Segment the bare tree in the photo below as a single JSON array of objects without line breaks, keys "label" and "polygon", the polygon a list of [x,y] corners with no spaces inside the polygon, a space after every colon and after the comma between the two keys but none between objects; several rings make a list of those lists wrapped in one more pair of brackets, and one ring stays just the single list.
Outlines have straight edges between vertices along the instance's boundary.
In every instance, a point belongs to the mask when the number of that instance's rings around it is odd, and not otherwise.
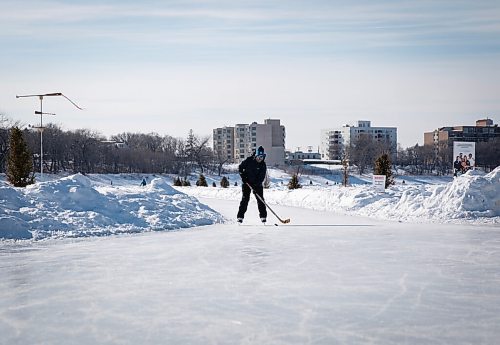
[{"label": "bare tree", "polygon": [[486,142],[480,142],[476,144],[476,167],[482,167],[487,172],[491,171],[500,165],[500,138],[496,138]]},{"label": "bare tree", "polygon": [[186,143],[185,147],[186,151],[186,156],[189,162],[197,165],[201,173],[203,173],[214,159],[214,156],[212,151],[208,144],[210,141],[210,136],[208,136],[201,138],[195,135],[192,130],[190,130]]},{"label": "bare tree", "polygon": [[436,159],[436,167],[438,174],[444,175],[448,175],[452,172],[453,158],[453,150],[452,146],[451,146],[446,143],[440,143],[439,146]]},{"label": "bare tree", "polygon": [[219,176],[221,176],[223,169],[223,167],[229,160],[226,155],[220,152],[217,152],[215,156],[214,154],[214,161],[218,175]]},{"label": "bare tree", "polygon": [[64,132],[56,125],[50,123],[45,126],[44,133],[44,154],[45,170],[50,173],[57,173],[62,170],[65,171],[67,168],[67,158],[69,154],[69,146],[68,148],[69,141],[65,132]]},{"label": "bare tree", "polygon": [[[8,150],[9,142],[9,132],[11,128],[16,127],[20,128],[25,127],[18,121],[14,121],[12,120],[4,114],[0,112],[0,173],[6,172],[6,167]],[[27,142],[29,150],[31,148],[28,142]]]},{"label": "bare tree", "polygon": [[100,135],[99,133],[85,129],[79,129],[72,133],[72,138],[71,149],[73,161],[73,168],[74,172],[89,173],[97,172],[97,168],[99,160],[99,150],[102,142],[105,138]]},{"label": "bare tree", "polygon": [[367,168],[371,167],[375,159],[376,153],[372,136],[367,134],[360,134],[358,137],[351,141],[347,148],[349,157],[352,164],[356,165],[360,174],[364,174]]}]

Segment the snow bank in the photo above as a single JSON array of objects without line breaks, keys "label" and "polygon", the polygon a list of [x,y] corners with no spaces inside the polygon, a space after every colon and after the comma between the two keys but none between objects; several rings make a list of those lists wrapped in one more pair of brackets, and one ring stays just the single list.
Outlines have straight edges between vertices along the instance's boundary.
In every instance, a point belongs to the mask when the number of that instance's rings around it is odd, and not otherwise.
[{"label": "snow bank", "polygon": [[78,174],[52,181],[39,183],[23,188],[15,188],[4,184],[0,185],[0,238],[21,239],[55,237],[76,237],[138,232],[156,230],[169,230],[209,224],[223,221],[222,216],[194,198],[172,188],[167,182],[160,178],[154,179],[147,187],[131,186],[112,186],[93,183],[88,177]]},{"label": "snow bank", "polygon": [[2,215],[4,216],[0,216],[0,238],[7,239],[31,239],[32,235],[30,231],[28,231],[29,225],[26,221],[12,216],[8,216]]},{"label": "snow bank", "polygon": [[[371,185],[359,185],[345,188],[339,185],[329,186],[305,185],[301,189],[289,190],[284,187],[275,187],[265,190],[265,198],[268,203],[327,211],[353,215],[360,215],[385,219],[427,222],[462,223],[466,222],[479,223],[500,223],[500,166],[490,173],[486,174],[476,171],[470,171],[448,183],[432,184],[428,183],[422,184],[415,183],[392,186],[384,193],[380,193],[374,190]],[[241,196],[241,187],[219,188],[211,188],[183,187],[183,191],[192,195],[202,197],[240,200]],[[303,177],[302,182],[307,181],[309,177]]]},{"label": "snow bank", "polygon": [[430,218],[459,220],[463,219],[470,220],[485,218],[496,218],[500,217],[500,166],[490,173],[485,175],[477,171],[470,171],[456,178],[449,184],[437,186],[433,186],[423,190],[412,190],[404,191],[394,209],[394,213],[410,216]]}]

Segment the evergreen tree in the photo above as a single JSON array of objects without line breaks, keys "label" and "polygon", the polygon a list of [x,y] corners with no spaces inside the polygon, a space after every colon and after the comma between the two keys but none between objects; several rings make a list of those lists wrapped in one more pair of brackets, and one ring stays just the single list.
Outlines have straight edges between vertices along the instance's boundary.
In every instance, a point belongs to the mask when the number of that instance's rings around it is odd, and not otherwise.
[{"label": "evergreen tree", "polygon": [[191,184],[189,180],[187,178],[186,176],[182,182],[182,186],[191,186]]},{"label": "evergreen tree", "polygon": [[385,188],[389,187],[390,185],[394,184],[394,181],[392,175],[390,158],[389,158],[388,154],[383,154],[376,160],[375,165],[374,174],[379,175],[385,175],[386,177]]},{"label": "evergreen tree", "polygon": [[28,150],[27,145],[24,139],[22,131],[17,127],[12,127],[9,140],[9,152],[7,164],[7,180],[13,185],[17,187],[23,187],[34,183],[33,163],[31,154]]},{"label": "evergreen tree", "polygon": [[194,159],[195,152],[198,141],[192,129],[189,130],[188,136],[186,140],[185,151],[186,149],[186,156],[191,163]]},{"label": "evergreen tree", "polygon": [[223,177],[220,182],[221,187],[225,188],[229,187],[229,182],[227,178],[225,177],[227,176],[223,176]]},{"label": "evergreen tree", "polygon": [[182,182],[180,178],[181,177],[178,177],[174,179],[174,186],[182,186]]},{"label": "evergreen tree", "polygon": [[299,182],[299,179],[297,174],[293,174],[291,179],[288,184],[288,188],[291,189],[295,189],[302,188],[302,187]]},{"label": "evergreen tree", "polygon": [[197,186],[201,186],[206,187],[208,186],[205,176],[202,174],[200,174],[198,179],[196,183]]}]

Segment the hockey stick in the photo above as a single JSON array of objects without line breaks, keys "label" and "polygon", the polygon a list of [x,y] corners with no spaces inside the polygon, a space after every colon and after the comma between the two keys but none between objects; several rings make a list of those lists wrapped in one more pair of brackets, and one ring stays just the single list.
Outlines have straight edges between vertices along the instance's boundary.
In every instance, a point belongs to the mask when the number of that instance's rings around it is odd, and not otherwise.
[{"label": "hockey stick", "polygon": [[290,223],[290,219],[281,219],[271,208],[263,199],[261,196],[256,193],[249,183],[246,183],[248,187],[252,190],[258,199],[268,208],[281,223],[285,224]]}]

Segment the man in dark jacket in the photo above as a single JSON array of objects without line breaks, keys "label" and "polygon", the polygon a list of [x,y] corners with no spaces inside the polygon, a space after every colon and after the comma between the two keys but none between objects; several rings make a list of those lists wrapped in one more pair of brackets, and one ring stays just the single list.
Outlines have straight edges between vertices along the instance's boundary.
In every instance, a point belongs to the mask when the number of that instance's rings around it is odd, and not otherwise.
[{"label": "man in dark jacket", "polygon": [[[261,145],[253,155],[246,158],[239,166],[239,171],[242,181],[242,191],[243,193],[237,216],[237,222],[242,223],[245,213],[247,209],[251,191],[253,190],[254,194],[259,195],[262,200],[264,200],[263,193],[263,184],[266,174],[267,167],[265,161],[266,154],[264,153],[264,149]],[[263,223],[266,223],[267,213],[265,204],[256,196],[260,218]],[[251,185],[251,188],[247,185]]]}]

